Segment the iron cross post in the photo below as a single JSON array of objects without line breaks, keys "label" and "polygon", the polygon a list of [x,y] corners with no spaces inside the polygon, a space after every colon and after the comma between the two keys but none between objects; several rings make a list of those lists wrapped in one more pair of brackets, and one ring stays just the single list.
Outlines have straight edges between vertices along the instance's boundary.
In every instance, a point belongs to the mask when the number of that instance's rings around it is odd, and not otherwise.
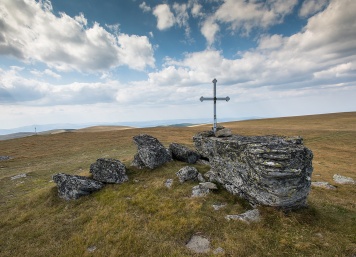
[{"label": "iron cross post", "polygon": [[202,103],[205,100],[213,100],[214,102],[214,119],[213,130],[215,134],[217,126],[216,109],[216,101],[219,100],[224,100],[228,102],[231,99],[228,96],[224,98],[220,97],[216,97],[216,85],[217,81],[214,77],[214,80],[212,81],[214,85],[214,97],[201,97],[200,100]]}]

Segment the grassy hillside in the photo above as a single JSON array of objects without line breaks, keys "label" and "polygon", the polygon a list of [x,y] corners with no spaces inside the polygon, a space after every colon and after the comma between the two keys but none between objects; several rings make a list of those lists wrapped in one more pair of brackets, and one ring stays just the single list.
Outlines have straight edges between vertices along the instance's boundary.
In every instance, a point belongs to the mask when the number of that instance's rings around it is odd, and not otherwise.
[{"label": "grassy hillside", "polygon": [[[130,181],[121,185],[108,185],[103,190],[75,201],[65,201],[58,198],[55,185],[51,180],[52,175],[60,172],[72,174],[88,175],[90,164],[100,157],[116,158],[129,165],[136,151],[131,137],[141,133],[146,133],[156,137],[167,146],[173,141],[193,147],[192,136],[199,131],[210,129],[208,125],[197,127],[162,127],[154,128],[42,135],[4,141],[0,141],[0,155],[13,156],[12,160],[0,161],[0,256],[194,256],[185,247],[186,242],[195,234],[201,234],[210,240],[212,250],[221,246],[225,251],[225,256],[352,256],[356,254],[356,185],[338,185],[336,190],[313,188],[309,197],[309,207],[295,212],[285,213],[269,208],[260,208],[263,217],[260,223],[247,225],[238,221],[226,221],[224,215],[242,213],[250,208],[245,201],[231,195],[222,189],[204,198],[190,198],[193,183],[179,184],[175,174],[185,163],[173,162],[152,171],[129,168],[128,173]],[[335,185],[331,177],[336,173],[356,179],[356,113],[346,113],[223,123],[237,134],[250,135],[276,134],[281,135],[299,135],[303,137],[305,145],[314,152],[312,181],[326,181]],[[228,203],[225,208],[215,212],[212,207],[213,203]],[[174,186],[169,190],[163,185],[167,178],[174,178]],[[193,165],[204,174],[209,168],[202,165]],[[10,179],[17,174],[26,174],[26,178]]]}]

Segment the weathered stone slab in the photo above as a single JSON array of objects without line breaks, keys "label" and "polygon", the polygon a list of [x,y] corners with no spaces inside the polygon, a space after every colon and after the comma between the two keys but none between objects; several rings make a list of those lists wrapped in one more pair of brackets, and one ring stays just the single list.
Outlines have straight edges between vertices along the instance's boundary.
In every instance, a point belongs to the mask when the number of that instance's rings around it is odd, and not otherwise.
[{"label": "weathered stone slab", "polygon": [[87,195],[95,191],[97,191],[104,187],[104,184],[98,181],[93,180],[83,176],[71,175],[60,173],[53,176],[53,181],[57,184],[59,197],[67,200],[78,199],[79,197]]},{"label": "weathered stone slab", "polygon": [[10,156],[0,156],[0,161],[4,161],[12,159],[12,157]]},{"label": "weathered stone slab", "polygon": [[332,190],[336,189],[336,187],[332,185],[327,182],[311,182],[311,185],[314,187],[318,187],[326,189]]},{"label": "weathered stone slab", "polygon": [[196,151],[192,150],[187,147],[177,143],[171,143],[169,146],[169,150],[170,150],[172,154],[172,158],[179,161],[186,162],[190,164],[193,164],[197,162],[198,159],[199,161],[200,156]]},{"label": "weathered stone slab", "polygon": [[207,239],[203,237],[198,235],[194,235],[186,245],[187,248],[192,251],[196,253],[208,253],[210,250],[210,241]]},{"label": "weathered stone slab", "polygon": [[126,174],[126,169],[125,165],[118,160],[112,159],[99,158],[95,163],[91,164],[90,169],[90,173],[94,174],[93,175],[93,179],[101,182],[108,183],[115,183],[119,184],[128,181],[128,177]]},{"label": "weathered stone slab", "polygon": [[138,149],[137,157],[136,155],[132,166],[139,162],[139,168],[142,168],[142,164],[149,169],[153,169],[158,167],[172,160],[172,158],[167,149],[155,138],[149,135],[145,134],[141,134],[132,138]]},{"label": "weathered stone slab", "polygon": [[253,209],[241,214],[233,215],[226,215],[225,219],[226,218],[228,220],[239,220],[249,224],[252,222],[256,222],[260,221],[260,214],[258,209]]},{"label": "weathered stone slab", "polygon": [[312,162],[313,154],[308,148],[304,147],[302,138],[298,137],[260,136],[251,137],[236,135],[220,138],[214,137],[210,131],[196,134],[193,138],[198,153],[202,156],[209,159],[212,169],[209,175],[209,180],[219,182],[231,193],[247,199],[252,206],[261,205],[271,206],[286,209],[296,209],[305,206],[311,183],[310,179],[312,171]]},{"label": "weathered stone slab", "polygon": [[333,179],[336,182],[334,183],[343,184],[355,184],[355,181],[350,177],[343,176],[338,174],[334,174]]}]

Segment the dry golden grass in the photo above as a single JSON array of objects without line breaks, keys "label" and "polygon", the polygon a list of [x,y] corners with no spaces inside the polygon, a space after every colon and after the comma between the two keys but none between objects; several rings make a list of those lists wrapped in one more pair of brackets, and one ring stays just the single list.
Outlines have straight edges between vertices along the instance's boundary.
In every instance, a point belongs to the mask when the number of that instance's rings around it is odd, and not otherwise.
[{"label": "dry golden grass", "polygon": [[[68,202],[58,198],[55,185],[51,180],[52,175],[61,172],[72,174],[88,175],[90,164],[100,157],[117,158],[129,166],[136,149],[131,138],[140,133],[147,133],[156,137],[167,146],[172,141],[192,146],[192,137],[196,132],[209,129],[210,124],[198,127],[184,128],[167,127],[84,133],[64,133],[52,135],[44,135],[4,141],[0,141],[0,155],[9,155],[15,159],[0,162],[0,256],[194,256],[184,246],[192,235],[200,233],[210,240],[212,249],[223,247],[227,256],[351,256],[356,253],[356,185],[338,185],[336,190],[313,188],[309,197],[309,207],[295,212],[285,213],[269,208],[260,208],[263,218],[260,223],[248,225],[237,221],[225,221],[225,215],[241,213],[249,208],[246,202],[231,195],[222,189],[204,198],[190,198],[193,183],[179,184],[174,173],[186,164],[175,161],[153,171],[128,168],[130,181],[121,185],[108,185],[103,190],[77,200]],[[326,181],[333,184],[332,175],[337,173],[356,179],[356,113],[333,114],[224,123],[236,133],[246,135],[257,135],[274,134],[303,136],[305,144],[314,152],[312,181]],[[227,203],[226,208],[214,212],[212,203]],[[172,190],[165,188],[164,183],[167,178],[175,179]],[[11,180],[11,176],[26,172],[27,178]],[[195,165],[201,173],[208,172],[207,166]],[[97,249],[91,254],[87,249],[93,246]]]}]

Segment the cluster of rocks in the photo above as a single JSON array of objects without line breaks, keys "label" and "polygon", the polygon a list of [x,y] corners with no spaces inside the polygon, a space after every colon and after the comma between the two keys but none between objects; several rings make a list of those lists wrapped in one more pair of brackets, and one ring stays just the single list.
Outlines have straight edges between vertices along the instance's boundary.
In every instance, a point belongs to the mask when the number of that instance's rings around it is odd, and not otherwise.
[{"label": "cluster of rocks", "polygon": [[[334,174],[333,176],[333,180],[336,184],[340,184],[344,185],[347,184],[352,185],[356,184],[356,182],[350,177],[343,176],[339,174]],[[329,182],[321,181],[315,181],[311,183],[313,187],[317,187],[330,190],[335,190],[337,187],[333,185],[332,186]]]},{"label": "cluster of rocks", "polygon": [[99,190],[103,188],[105,184],[109,183],[113,183],[120,184],[128,181],[128,177],[126,174],[126,169],[125,165],[118,160],[113,159],[109,159],[99,158],[95,163],[91,164],[90,168],[90,172],[93,176],[93,178],[89,178],[84,176],[72,175],[61,173],[57,174],[53,176],[53,181],[57,184],[59,197],[68,200],[76,199],[82,196],[84,196]]}]

